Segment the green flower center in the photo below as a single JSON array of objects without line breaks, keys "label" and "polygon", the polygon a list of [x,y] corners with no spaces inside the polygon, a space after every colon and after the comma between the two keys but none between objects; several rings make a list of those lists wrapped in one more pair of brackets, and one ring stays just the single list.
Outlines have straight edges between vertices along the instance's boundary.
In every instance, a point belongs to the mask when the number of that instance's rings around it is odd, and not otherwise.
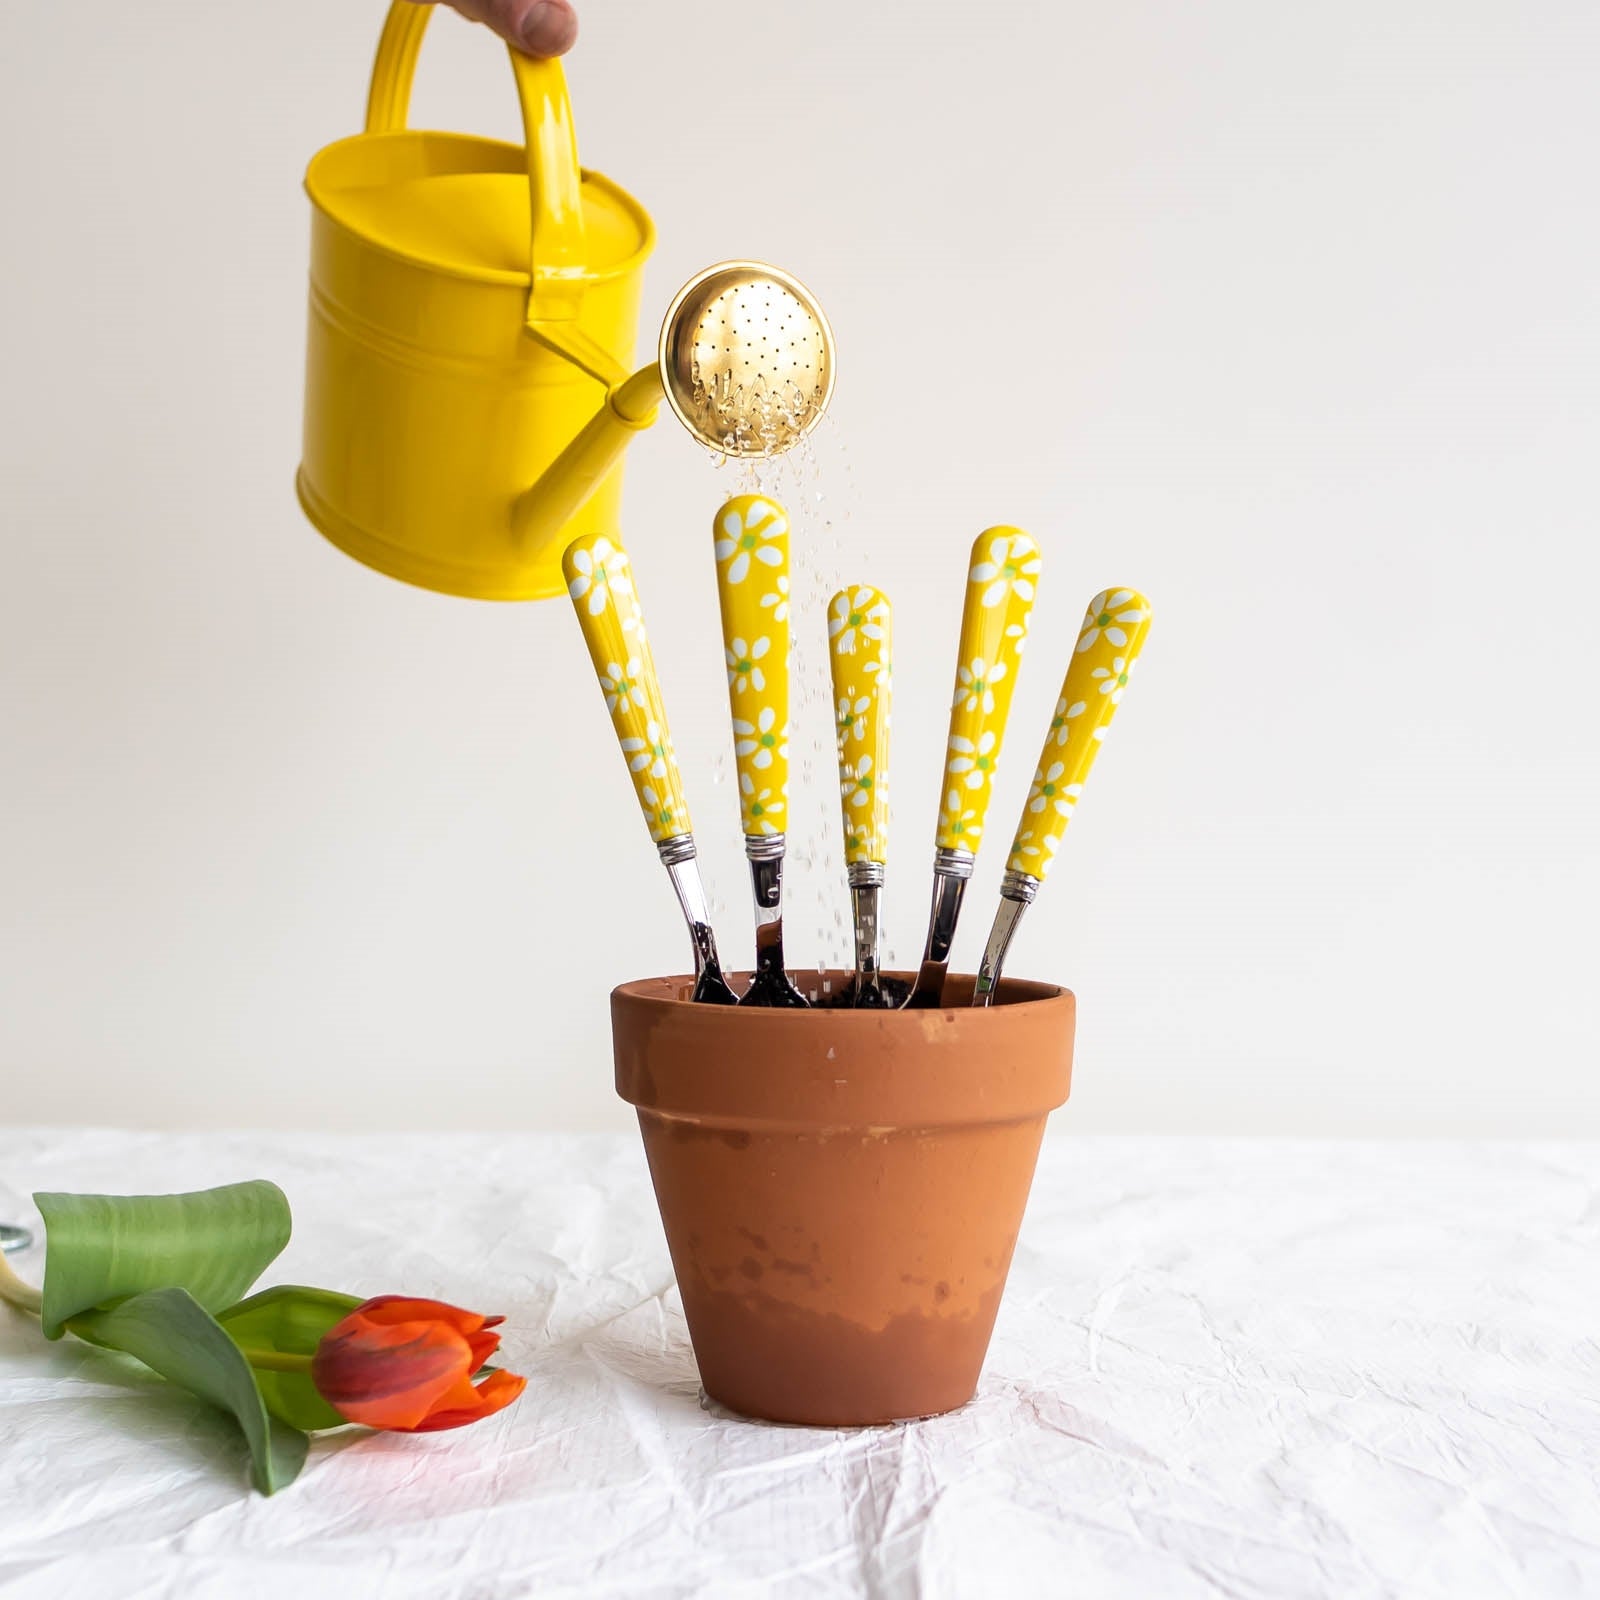
[{"label": "green flower center", "polygon": [[775,734],[770,732],[760,735],[757,742],[761,746],[765,748],[772,749],[776,747],[777,742],[777,738]]},{"label": "green flower center", "polygon": [[741,535],[739,542],[739,549],[747,551],[754,549],[757,543],[757,537],[751,532],[747,531]]},{"label": "green flower center", "polygon": [[851,628],[855,628],[861,625],[865,621],[864,614],[853,612],[849,615],[847,626]]},{"label": "green flower center", "polygon": [[1119,687],[1125,687],[1128,681],[1128,675],[1125,671],[1119,674],[1116,681]]},{"label": "green flower center", "polygon": [[735,662],[735,670],[737,674],[748,675],[753,669],[753,661],[749,658],[742,658]]},{"label": "green flower center", "polygon": [[1107,627],[1110,623],[1112,619],[1110,614],[1106,612],[1102,612],[1095,618],[1095,626],[1102,628]]},{"label": "green flower center", "polygon": [[864,792],[870,791],[873,785],[873,777],[869,774],[856,778],[856,786],[859,791]]}]

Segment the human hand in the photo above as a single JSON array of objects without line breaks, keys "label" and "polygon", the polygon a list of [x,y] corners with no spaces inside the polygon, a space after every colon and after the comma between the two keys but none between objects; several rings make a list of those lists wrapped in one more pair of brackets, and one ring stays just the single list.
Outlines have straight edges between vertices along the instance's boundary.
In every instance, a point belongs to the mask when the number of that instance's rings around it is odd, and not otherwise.
[{"label": "human hand", "polygon": [[[576,40],[578,28],[576,13],[570,0],[444,0],[462,15],[474,21],[486,24],[509,43],[533,56],[548,57],[565,54]],[[434,0],[416,0],[416,3],[434,3]]]}]

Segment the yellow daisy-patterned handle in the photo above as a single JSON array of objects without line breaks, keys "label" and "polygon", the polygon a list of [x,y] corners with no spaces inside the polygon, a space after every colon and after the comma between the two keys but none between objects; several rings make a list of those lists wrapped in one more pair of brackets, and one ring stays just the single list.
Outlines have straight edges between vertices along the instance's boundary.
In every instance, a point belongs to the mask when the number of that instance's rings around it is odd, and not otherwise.
[{"label": "yellow daisy-patterned handle", "polygon": [[661,693],[626,550],[605,535],[590,535],[574,541],[563,554],[563,569],[571,598],[652,839],[656,843],[691,833],[692,825],[672,744]]},{"label": "yellow daisy-patterned handle", "polygon": [[836,708],[836,730],[847,866],[865,862],[886,864],[888,823],[888,762],[891,680],[892,608],[888,598],[876,588],[862,585],[842,589],[831,598],[828,616],[831,679]]},{"label": "yellow daisy-patterned handle", "polygon": [[767,495],[741,495],[728,500],[714,516],[713,538],[743,832],[747,836],[778,835],[785,831],[789,770],[788,744],[790,623],[789,612],[789,519],[784,507]]},{"label": "yellow daisy-patterned handle", "polygon": [[980,534],[972,549],[948,737],[943,798],[935,840],[939,849],[978,850],[1027,634],[1042,559],[1034,539],[1017,528],[999,525]]},{"label": "yellow daisy-patterned handle", "polygon": [[1097,594],[1089,604],[1011,849],[1007,867],[1041,882],[1046,876],[1116,711],[1150,627],[1151,607],[1145,596],[1132,588],[1112,588]]}]

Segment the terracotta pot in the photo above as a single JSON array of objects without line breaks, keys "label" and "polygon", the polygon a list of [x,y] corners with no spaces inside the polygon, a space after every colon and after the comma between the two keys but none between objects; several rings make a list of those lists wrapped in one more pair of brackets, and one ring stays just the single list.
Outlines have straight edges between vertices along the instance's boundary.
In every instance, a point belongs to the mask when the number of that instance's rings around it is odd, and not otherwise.
[{"label": "terracotta pot", "polygon": [[861,1425],[942,1413],[964,1404],[974,1393],[1008,1271],[1048,1113],[1069,1093],[1075,1009],[1071,992],[1043,984],[1004,979],[994,1007],[967,1008],[973,980],[951,976],[946,993],[954,1008],[914,1012],[721,1008],[690,1003],[687,976],[623,984],[611,995],[616,1088],[636,1109],[704,1388],[714,1399],[747,1416],[815,1425]]}]

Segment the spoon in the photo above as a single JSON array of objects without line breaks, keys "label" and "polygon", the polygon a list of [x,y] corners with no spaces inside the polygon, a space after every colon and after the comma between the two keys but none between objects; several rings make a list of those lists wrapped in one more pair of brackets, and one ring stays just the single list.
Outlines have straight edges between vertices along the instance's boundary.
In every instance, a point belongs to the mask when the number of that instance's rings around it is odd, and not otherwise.
[{"label": "spoon", "polygon": [[981,962],[972,1001],[974,1007],[991,1004],[1015,930],[1046,876],[1116,711],[1149,629],[1151,610],[1148,600],[1137,590],[1116,587],[1097,594],[1090,602],[1016,832],[1000,892],[1001,899]]},{"label": "spoon", "polygon": [[1015,527],[996,526],[979,535],[972,548],[948,736],[943,799],[936,835],[933,895],[925,949],[916,984],[904,1004],[912,1009],[938,1007],[965,888],[975,863],[1022,654],[1042,560],[1033,538]]},{"label": "spoon", "polygon": [[626,551],[606,535],[588,535],[575,540],[563,553],[563,573],[652,840],[673,885],[694,946],[696,978],[692,1000],[730,1006],[738,1001],[722,974],[704,888],[696,861],[696,848],[659,684]]},{"label": "spoon", "polygon": [[846,866],[853,911],[855,962],[852,1004],[859,1008],[883,1008],[891,1004],[884,995],[879,962],[879,901],[885,873],[888,823],[887,777],[890,717],[892,609],[888,598],[875,588],[863,585],[845,588],[833,596],[829,606],[830,670],[834,697]]},{"label": "spoon", "polygon": [[774,1007],[803,1007],[808,1004],[786,975],[782,938],[782,876],[788,784],[789,661],[790,633],[788,593],[789,519],[781,504],[764,495],[737,495],[717,511],[712,528],[745,852],[750,865],[756,924],[756,972],[740,1004]]}]

